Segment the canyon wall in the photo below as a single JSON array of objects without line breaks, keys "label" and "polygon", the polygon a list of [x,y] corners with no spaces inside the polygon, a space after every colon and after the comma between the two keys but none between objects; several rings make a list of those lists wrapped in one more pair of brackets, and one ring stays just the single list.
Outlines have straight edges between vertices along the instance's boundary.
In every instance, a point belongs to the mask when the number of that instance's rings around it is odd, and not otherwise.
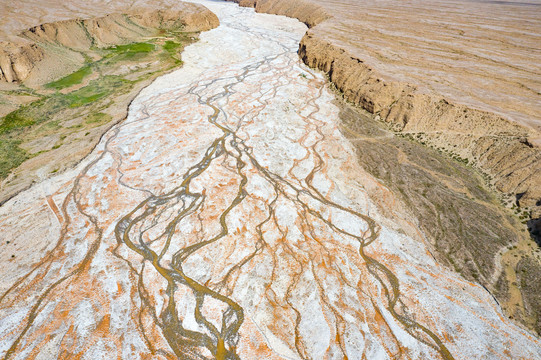
[{"label": "canyon wall", "polygon": [[[421,142],[428,144],[474,166],[487,176],[490,183],[501,193],[511,196],[519,206],[530,211],[532,219],[541,218],[541,149],[539,140],[541,133],[512,119],[512,115],[506,116],[455,101],[451,98],[408,82],[394,80],[405,74],[379,73],[373,66],[341,44],[349,41],[329,41],[325,32],[338,28],[338,23],[330,14],[329,6],[321,6],[318,1],[255,0],[247,1],[231,0],[246,6],[254,6],[257,11],[294,17],[311,27],[300,43],[299,56],[308,65],[326,72],[332,82],[343,94],[345,99],[376,115],[380,120],[386,122],[394,131],[407,134]],[[352,13],[357,12],[361,18],[364,4],[355,3],[349,7]],[[363,47],[363,43],[355,43],[355,47]],[[325,24],[325,29],[319,28]]]},{"label": "canyon wall", "polygon": [[491,183],[502,193],[515,195],[520,206],[535,209],[535,214],[541,216],[541,209],[537,203],[541,198],[541,152],[539,148],[528,141],[529,132],[527,128],[492,113],[471,108],[465,105],[455,104],[436,94],[426,94],[418,91],[415,86],[405,83],[384,81],[363,61],[350,55],[344,50],[320,39],[308,32],[300,43],[299,54],[305,63],[328,73],[331,81],[344,95],[345,99],[380,117],[381,120],[387,122],[394,131],[411,134],[419,140],[471,162],[491,178]]},{"label": "canyon wall", "polygon": [[307,1],[301,0],[293,2],[286,0],[225,0],[238,3],[240,6],[247,7],[251,7],[255,8],[256,12],[287,16],[298,19],[309,27],[312,27],[332,17],[321,7]]}]

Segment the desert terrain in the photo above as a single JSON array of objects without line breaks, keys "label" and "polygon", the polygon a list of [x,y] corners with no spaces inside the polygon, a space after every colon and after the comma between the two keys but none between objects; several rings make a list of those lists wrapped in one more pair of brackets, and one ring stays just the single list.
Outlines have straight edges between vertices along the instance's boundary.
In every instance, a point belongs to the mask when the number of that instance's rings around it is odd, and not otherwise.
[{"label": "desert terrain", "polygon": [[292,2],[284,0],[234,0],[246,6],[255,6],[257,11],[295,17],[312,27],[301,42],[299,54],[308,65],[325,71],[347,100],[378,116],[396,131],[413,135],[432,146],[471,163],[488,176],[491,184],[531,214],[532,219],[541,218],[541,150],[541,68],[540,32],[541,3],[537,1],[400,1],[382,0],[363,2],[343,0],[331,1],[305,0]]},{"label": "desert terrain", "polygon": [[[499,194],[500,201],[517,215],[523,224],[516,236],[497,236],[486,227],[483,232],[487,237],[477,235],[480,229],[458,235],[458,242],[437,229],[447,222],[464,229],[457,220],[462,217],[451,202],[439,201],[439,210],[435,211],[433,202],[428,211],[411,197],[411,193],[402,194],[406,202],[410,202],[413,211],[424,213],[431,218],[445,208],[454,213],[454,220],[432,221],[430,238],[442,256],[441,260],[471,279],[475,279],[499,294],[496,288],[513,289],[529,298],[530,323],[540,331],[539,305],[541,298],[537,280],[521,281],[515,270],[523,272],[527,262],[532,277],[539,278],[539,263],[531,260],[537,250],[515,251],[536,247],[521,234],[526,227],[531,237],[541,244],[541,90],[541,21],[541,1],[398,1],[381,0],[366,2],[342,0],[333,1],[305,0],[292,2],[284,0],[233,0],[243,6],[255,7],[256,11],[294,17],[311,27],[300,42],[299,55],[307,65],[324,71],[342,98],[368,114],[394,133],[429,147],[478,171],[489,186]],[[509,262],[507,280],[502,279],[503,272],[498,270],[487,277],[480,275],[493,266],[474,264],[479,257],[493,264]],[[517,297],[506,294],[495,295],[510,309],[517,307]],[[477,249],[488,247],[489,251],[471,255],[457,250],[473,242]],[[452,258],[457,254],[463,259],[454,264]],[[500,247],[505,241],[512,250],[504,250]],[[403,176],[400,169],[395,168],[396,176]],[[475,182],[473,174],[466,177]]]},{"label": "desert terrain", "polygon": [[232,2],[204,0],[149,2],[145,1],[37,2],[24,0],[17,4],[1,1],[6,20],[0,24],[0,235],[0,356],[4,359],[325,359],[532,359],[541,357],[541,251],[535,239],[541,204],[539,101],[540,80],[538,40],[541,35],[537,2],[491,1],[394,1],[244,0]]}]

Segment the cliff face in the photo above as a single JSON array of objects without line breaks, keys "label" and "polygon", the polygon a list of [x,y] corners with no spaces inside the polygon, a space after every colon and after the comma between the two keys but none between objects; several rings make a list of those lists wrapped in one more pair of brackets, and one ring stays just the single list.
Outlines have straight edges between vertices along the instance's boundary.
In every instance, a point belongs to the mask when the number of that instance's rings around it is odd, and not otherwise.
[{"label": "cliff face", "polygon": [[225,0],[237,3],[241,6],[248,7],[255,7],[256,12],[287,16],[290,17],[295,18],[304,23],[309,27],[313,27],[331,17],[323,8],[307,1],[301,0],[296,1],[284,0]]},{"label": "cliff face", "polygon": [[[491,183],[502,193],[516,197],[518,205],[531,210],[532,219],[541,217],[541,150],[537,141],[530,140],[540,137],[538,133],[498,114],[479,110],[471,106],[462,105],[434,92],[427,92],[407,82],[389,80],[389,76],[378,73],[372,66],[337,43],[326,40],[317,26],[315,30],[309,30],[302,40],[299,49],[299,55],[306,64],[328,73],[331,82],[342,92],[347,100],[378,116],[383,121],[387,122],[393,130],[411,135],[419,141],[426,143],[467,161],[489,176]],[[295,17],[312,28],[330,18],[328,9],[318,5],[316,1],[258,0],[248,1],[231,0],[243,5],[254,6],[256,11]]]},{"label": "cliff face", "polygon": [[0,42],[0,82],[13,82],[25,79],[33,68],[35,64],[43,58],[43,51],[35,44],[16,44],[8,42]]},{"label": "cliff face", "polygon": [[541,210],[536,204],[541,198],[541,154],[540,148],[528,142],[529,130],[498,115],[451,103],[442,97],[435,94],[420,93],[416,87],[405,83],[384,81],[363,61],[352,56],[346,51],[307,32],[299,46],[299,55],[306,64],[328,73],[331,81],[342,92],[347,100],[378,116],[396,131],[411,134],[418,139],[473,163],[492,178],[493,185],[503,193],[516,195],[519,206],[533,208],[536,214]]},{"label": "cliff face", "polygon": [[293,2],[288,0],[257,0],[255,7],[257,12],[288,16],[294,18],[295,18],[304,23],[309,27],[313,27],[331,17],[323,8],[307,1],[302,0]]},{"label": "cliff face", "polygon": [[45,45],[58,45],[73,50],[86,50],[93,46],[102,47],[126,43],[150,35],[157,30],[177,29],[181,28],[185,31],[205,31],[217,27],[219,22],[216,16],[206,8],[192,4],[186,4],[179,9],[160,10],[140,9],[131,10],[124,14],[113,14],[90,19],[80,19],[60,21],[43,24],[29,28],[20,34],[23,40],[19,43],[7,42],[0,44],[0,81],[9,82],[17,82],[24,81],[34,71],[48,71],[40,68],[38,63],[46,57],[55,57],[56,53],[48,54],[44,49]]}]

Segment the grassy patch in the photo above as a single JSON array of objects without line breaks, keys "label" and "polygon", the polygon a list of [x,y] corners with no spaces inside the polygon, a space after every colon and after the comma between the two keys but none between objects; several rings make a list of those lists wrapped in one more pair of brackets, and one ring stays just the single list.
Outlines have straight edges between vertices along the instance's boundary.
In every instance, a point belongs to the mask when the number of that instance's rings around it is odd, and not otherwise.
[{"label": "grassy patch", "polygon": [[67,101],[68,107],[73,108],[80,107],[94,102],[108,96],[120,88],[130,84],[131,82],[120,77],[116,76],[105,76],[97,80],[92,81],[86,86],[78,90],[72,92],[64,96],[65,100]]},{"label": "grassy patch", "polygon": [[100,112],[96,113],[93,113],[89,115],[85,118],[85,123],[89,125],[98,125],[104,123],[106,123],[112,120],[112,116],[108,114]]},{"label": "grassy patch", "polygon": [[[45,121],[53,118],[58,112],[68,108],[76,108],[91,104],[108,96],[114,92],[119,93],[131,89],[132,82],[117,76],[105,76],[89,83],[89,85],[65,95],[58,93],[24,106],[10,113],[3,118],[0,123],[0,135],[8,133],[14,130],[22,129]],[[50,126],[58,127],[58,124]]]},{"label": "grassy patch", "polygon": [[180,61],[179,53],[183,46],[181,43],[175,41],[167,40],[162,47],[163,47],[164,53],[166,55],[173,59],[175,64],[178,65],[182,63],[181,59]]},{"label": "grassy patch", "polygon": [[19,147],[21,140],[2,139],[0,142],[0,179],[4,179],[9,173],[13,169],[17,167],[27,159],[29,159],[25,151]]},{"label": "grassy patch", "polygon": [[59,90],[78,84],[82,83],[84,78],[92,73],[91,65],[86,65],[77,71],[58,80],[45,85],[46,88],[50,88],[54,89]]},{"label": "grassy patch", "polygon": [[105,49],[109,53],[104,57],[111,58],[112,61],[125,61],[127,60],[132,61],[137,60],[147,55],[155,50],[155,45],[149,43],[143,42],[135,43],[110,47]]},{"label": "grassy patch", "polygon": [[176,55],[178,50],[181,46],[181,44],[175,41],[168,40],[164,43],[163,48],[164,50],[173,55]]},{"label": "grassy patch", "polygon": [[32,125],[36,122],[34,120],[27,112],[28,106],[24,106],[6,115],[2,121],[0,125],[0,134],[6,133],[13,129],[20,128]]},{"label": "grassy patch", "polygon": [[139,42],[141,43],[134,43],[123,45],[111,46],[113,47],[106,48],[106,50],[112,51],[118,53],[147,53],[152,52],[155,48],[154,44],[143,42]]}]

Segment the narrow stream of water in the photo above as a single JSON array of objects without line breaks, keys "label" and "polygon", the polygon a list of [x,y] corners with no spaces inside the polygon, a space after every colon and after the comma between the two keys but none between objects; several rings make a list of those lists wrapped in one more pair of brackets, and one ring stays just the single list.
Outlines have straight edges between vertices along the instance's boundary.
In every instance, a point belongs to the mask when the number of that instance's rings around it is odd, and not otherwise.
[{"label": "narrow stream of water", "polygon": [[[220,17],[221,27],[201,35],[200,41],[184,50],[184,68],[158,79],[132,102],[127,120],[107,133],[99,147],[80,167],[16,197],[0,210],[0,231],[16,233],[22,239],[26,233],[55,245],[32,269],[17,274],[0,296],[0,355],[5,359],[52,359],[56,358],[121,359],[445,359],[541,357],[539,341],[507,320],[486,291],[457,277],[435,263],[410,217],[402,211],[394,196],[356,164],[356,154],[339,131],[338,112],[323,76],[300,64],[296,51],[306,27],[295,20],[262,14],[228,3],[200,0]],[[48,217],[47,233],[36,223]]]}]

